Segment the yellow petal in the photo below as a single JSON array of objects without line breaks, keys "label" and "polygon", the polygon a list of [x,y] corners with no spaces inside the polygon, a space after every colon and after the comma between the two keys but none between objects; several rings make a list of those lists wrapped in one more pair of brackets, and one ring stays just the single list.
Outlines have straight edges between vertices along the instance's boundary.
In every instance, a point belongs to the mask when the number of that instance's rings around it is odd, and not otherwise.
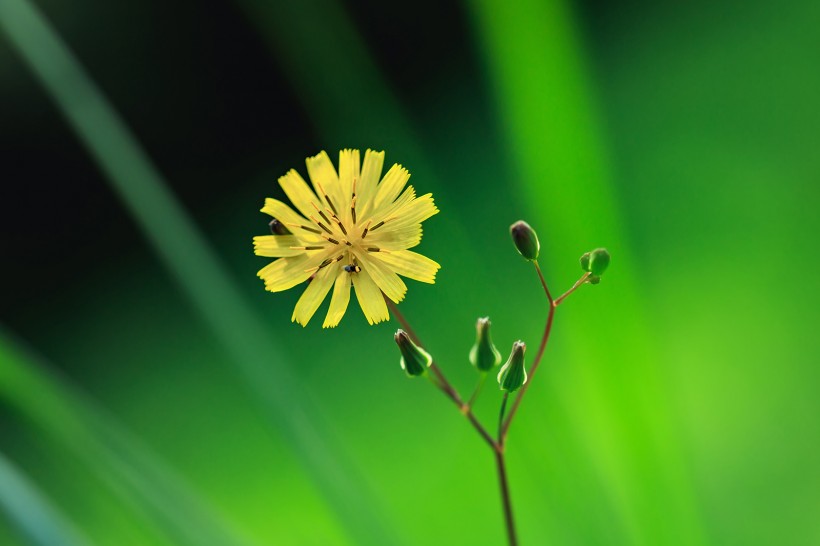
[{"label": "yellow petal", "polygon": [[342,267],[338,267],[338,272],[336,278],[330,306],[322,328],[332,328],[338,325],[345,313],[349,303],[351,286],[351,273],[346,272]]},{"label": "yellow petal", "polygon": [[398,274],[421,282],[430,283],[434,283],[436,274],[440,267],[438,263],[420,254],[407,250],[401,250],[387,253],[381,252],[373,254],[372,259],[381,261]]},{"label": "yellow petal", "polygon": [[384,220],[387,221],[395,221],[398,217],[398,211],[411,203],[416,197],[414,189],[412,185],[408,185],[399,198],[392,202],[382,204],[379,208],[374,208],[370,217],[376,222]]},{"label": "yellow petal", "polygon": [[394,164],[386,174],[381,182],[378,186],[372,209],[374,214],[381,208],[390,204],[398,197],[410,177],[410,173],[398,164]]},{"label": "yellow petal", "polygon": [[264,267],[258,272],[258,276],[265,281],[266,290],[273,292],[286,290],[310,278],[311,272],[305,272],[308,257],[304,252],[303,254],[293,257],[287,257],[281,258]]},{"label": "yellow petal", "polygon": [[299,174],[296,170],[291,169],[287,174],[279,178],[279,184],[293,204],[306,219],[316,214],[311,202],[320,207],[322,203]]},{"label": "yellow petal", "polygon": [[357,253],[356,256],[364,271],[370,274],[372,278],[377,285],[386,296],[396,303],[402,301],[407,291],[407,288],[403,281],[384,263],[378,261],[368,253]]},{"label": "yellow petal", "polygon": [[409,249],[419,244],[422,236],[422,228],[421,224],[416,224],[396,230],[390,229],[390,223],[386,223],[383,227],[376,231],[368,234],[366,240],[368,245],[371,244],[385,250],[393,251]]},{"label": "yellow petal", "polygon": [[292,322],[296,322],[305,327],[327,295],[334,281],[335,277],[334,273],[337,268],[332,266],[328,266],[319,270],[310,282],[295,306],[292,318]]},{"label": "yellow petal", "polygon": [[373,280],[366,271],[363,270],[352,275],[352,279],[358,301],[366,318],[371,325],[376,324],[389,319],[388,310],[381,291]]},{"label": "yellow petal", "polygon": [[[343,197],[339,183],[339,179],[335,169],[330,159],[324,150],[317,155],[306,159],[307,168],[309,176],[318,195],[322,196],[323,202],[325,196],[329,197],[333,203],[333,208],[340,210]],[[323,196],[323,191],[326,192]]]},{"label": "yellow petal", "polygon": [[312,223],[297,213],[290,207],[284,203],[275,199],[267,198],[264,206],[261,211],[281,221],[302,243],[309,242],[324,242],[324,239],[318,234],[303,229],[298,226],[306,226],[318,231],[318,228],[312,225]]},{"label": "yellow petal", "polygon": [[393,229],[399,229],[407,227],[413,224],[420,223],[438,213],[439,211],[435,205],[431,194],[427,194],[415,199],[404,205],[392,214],[398,217],[390,227]]},{"label": "yellow petal", "polygon": [[328,246],[325,250],[319,250],[303,251],[302,255],[281,258],[273,262],[258,272],[259,276],[264,279],[266,290],[273,292],[286,290],[295,286],[306,280],[315,272],[317,267],[325,260],[334,257],[338,250],[333,246]]},{"label": "yellow petal", "polygon": [[372,201],[376,194],[377,186],[382,171],[384,158],[384,152],[376,152],[368,149],[365,154],[362,168],[360,182],[357,186],[357,211],[362,218],[369,214],[372,206]]},{"label": "yellow petal", "polygon": [[357,187],[359,185],[360,171],[360,155],[358,150],[345,149],[340,151],[339,168],[339,179],[343,200],[340,207],[344,210],[338,211],[344,214],[344,219],[349,222],[350,220],[350,213],[351,201],[353,193],[353,181],[356,180]]},{"label": "yellow petal", "polygon": [[253,238],[255,255],[269,257],[289,257],[299,255],[306,251],[290,248],[301,245],[300,241],[293,235],[267,235],[265,236],[257,236]]},{"label": "yellow petal", "polygon": [[278,200],[270,198],[267,198],[261,212],[265,213],[281,221],[291,230],[293,224],[300,225],[309,223],[308,221],[286,204]]}]

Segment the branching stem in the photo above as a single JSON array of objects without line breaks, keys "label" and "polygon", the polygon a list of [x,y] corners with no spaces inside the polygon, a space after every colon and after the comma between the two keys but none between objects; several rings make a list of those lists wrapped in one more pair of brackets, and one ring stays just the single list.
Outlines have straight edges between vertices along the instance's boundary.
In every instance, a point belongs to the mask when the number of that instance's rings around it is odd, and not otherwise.
[{"label": "branching stem", "polygon": [[[454,402],[494,453],[499,481],[505,523],[509,546],[518,546],[514,522],[508,481],[506,471],[503,447],[500,434],[507,401],[506,392],[499,417],[499,439],[494,439],[477,419],[472,411],[471,406],[485,378],[482,379],[472,396],[469,403],[465,404],[456,390],[447,380],[434,361],[430,367],[434,375],[430,380],[449,398]],[[422,347],[424,347],[412,328],[393,302],[385,298],[388,306],[401,325],[413,342]]]},{"label": "branching stem", "polygon": [[[498,451],[498,444],[479,421],[472,412],[470,405],[465,403],[455,388],[451,385],[435,362],[431,362],[430,369],[435,377],[430,379],[458,408],[460,412],[466,417],[480,435],[494,451]],[[416,334],[403,315],[392,301],[385,298],[388,306],[403,328],[410,337],[413,342],[422,347],[424,347]]]},{"label": "branching stem", "polygon": [[[566,292],[557,298],[553,299],[538,262],[534,261],[534,265],[548,302],[548,311],[546,323],[538,349],[528,374],[528,380],[518,392],[505,419],[505,414],[510,394],[505,391],[499,414],[497,438],[493,438],[472,412],[472,407],[488,375],[484,372],[468,402],[464,402],[456,389],[451,385],[435,362],[430,365],[433,376],[429,376],[430,381],[445,394],[454,403],[492,450],[495,456],[508,541],[509,546],[517,546],[518,542],[515,528],[504,455],[506,438],[509,428],[525,394],[534,377],[542,358],[551,333],[556,308],[571,294],[586,282],[591,274],[586,273]],[[413,329],[394,303],[385,296],[385,301],[396,318],[413,342],[422,347],[424,347]]]},{"label": "branching stem", "polygon": [[566,298],[586,282],[591,274],[585,273],[569,290],[554,300],[551,295],[544,277],[539,265],[535,260],[534,265],[548,301],[548,313],[545,328],[535,358],[528,374],[528,380],[519,391],[514,401],[506,420],[502,426],[498,441],[503,448],[509,428],[525,394],[531,383],[541,361],[548,341],[551,333],[555,311],[559,304],[563,302]]}]

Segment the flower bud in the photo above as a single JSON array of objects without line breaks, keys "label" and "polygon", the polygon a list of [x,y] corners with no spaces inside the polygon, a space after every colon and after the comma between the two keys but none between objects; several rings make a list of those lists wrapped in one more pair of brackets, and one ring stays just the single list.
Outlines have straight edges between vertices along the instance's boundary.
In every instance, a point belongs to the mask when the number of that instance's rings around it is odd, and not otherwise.
[{"label": "flower bud", "polygon": [[497,377],[498,382],[501,389],[509,392],[514,392],[527,382],[527,374],[525,369],[524,356],[526,346],[524,342],[520,341],[515,341],[509,359],[502,367]]},{"label": "flower bud", "polygon": [[485,372],[500,364],[502,356],[491,341],[490,332],[491,323],[488,317],[477,319],[476,328],[476,341],[470,352],[469,357],[470,362],[481,372]]},{"label": "flower bud", "polygon": [[610,262],[610,255],[607,250],[602,247],[591,252],[589,267],[589,270],[592,275],[601,276],[605,271],[607,269]]},{"label": "flower bud", "polygon": [[607,268],[610,262],[610,255],[605,248],[598,248],[581,256],[580,261],[582,269],[587,272],[591,273],[592,276],[599,277],[602,275]]},{"label": "flower bud", "polygon": [[519,221],[510,226],[510,232],[514,243],[519,253],[526,259],[532,261],[537,260],[540,248],[540,244],[536,233],[525,221]]},{"label": "flower bud", "polygon": [[590,252],[586,252],[581,256],[580,261],[581,267],[583,271],[588,272],[589,272],[590,255],[591,253]]},{"label": "flower bud", "polygon": [[426,351],[414,344],[407,333],[400,329],[395,334],[394,338],[400,350],[401,354],[400,364],[402,369],[406,372],[409,377],[413,377],[423,375],[432,362],[432,358]]}]

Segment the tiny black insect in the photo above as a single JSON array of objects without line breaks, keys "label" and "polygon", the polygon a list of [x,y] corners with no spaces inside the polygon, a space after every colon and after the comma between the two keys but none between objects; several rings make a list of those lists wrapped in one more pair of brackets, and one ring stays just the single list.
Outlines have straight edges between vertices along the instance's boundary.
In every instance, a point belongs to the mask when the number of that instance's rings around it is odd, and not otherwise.
[{"label": "tiny black insect", "polygon": [[273,235],[287,235],[291,232],[286,228],[284,224],[277,219],[273,218],[269,224],[270,230]]},{"label": "tiny black insect", "polygon": [[357,273],[361,271],[361,268],[356,265],[350,264],[344,266],[344,270],[349,273]]}]

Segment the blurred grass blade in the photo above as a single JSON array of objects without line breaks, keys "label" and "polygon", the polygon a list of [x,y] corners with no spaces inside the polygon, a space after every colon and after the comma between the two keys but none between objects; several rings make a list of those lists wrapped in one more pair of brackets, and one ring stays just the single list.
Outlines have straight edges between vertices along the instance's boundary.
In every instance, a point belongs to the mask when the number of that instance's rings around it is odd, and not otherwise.
[{"label": "blurred grass blade", "polygon": [[615,262],[607,277],[606,304],[630,319],[616,324],[597,324],[592,332],[580,314],[560,318],[565,328],[573,333],[574,361],[588,370],[577,372],[580,388],[562,401],[573,407],[569,413],[584,416],[575,431],[582,436],[603,477],[609,482],[632,544],[701,544],[706,542],[672,407],[666,394],[670,391],[658,371],[650,336],[645,329],[639,286],[611,182],[605,146],[593,104],[583,58],[567,3],[561,0],[545,2],[530,0],[509,3],[475,0],[469,3],[489,62],[504,122],[510,154],[516,159],[522,197],[534,218],[548,219],[542,223],[551,236],[542,240],[546,255],[559,256],[577,270],[576,257],[585,250],[604,245],[612,251]]},{"label": "blurred grass blade", "polygon": [[90,542],[52,506],[48,502],[36,488],[4,454],[0,451],[0,507],[19,534],[33,546],[91,546]]},{"label": "blurred grass blade", "polygon": [[0,25],[50,94],[134,217],[185,293],[196,307],[231,357],[240,367],[247,384],[290,445],[294,447],[319,488],[331,503],[341,525],[349,530],[359,543],[384,544],[394,539],[386,530],[385,518],[378,516],[380,505],[366,487],[367,483],[354,463],[332,439],[331,432],[325,425],[320,434],[316,427],[322,425],[314,411],[303,403],[300,386],[294,379],[282,357],[283,352],[240,295],[221,262],[209,247],[126,126],[65,45],[35,7],[27,0],[4,0],[0,5]]},{"label": "blurred grass blade", "polygon": [[229,531],[219,515],[203,506],[174,473],[160,462],[126,431],[65,384],[50,376],[34,357],[24,351],[0,327],[0,397],[68,450],[74,453],[126,503],[135,508],[137,514],[145,513],[151,515],[154,523],[168,534],[174,544],[209,546],[216,543],[228,546],[240,546],[245,543]]}]

